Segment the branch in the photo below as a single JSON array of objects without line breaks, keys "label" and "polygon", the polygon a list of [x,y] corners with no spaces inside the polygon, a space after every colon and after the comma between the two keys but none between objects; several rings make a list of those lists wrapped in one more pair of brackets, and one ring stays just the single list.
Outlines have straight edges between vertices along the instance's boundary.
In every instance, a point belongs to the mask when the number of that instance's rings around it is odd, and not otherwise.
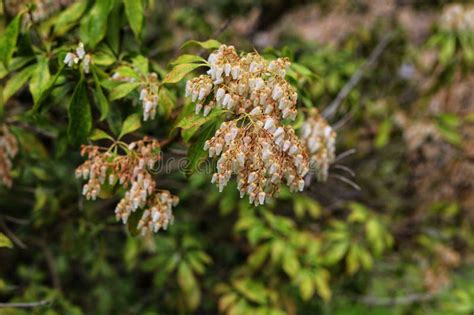
[{"label": "branch", "polygon": [[18,238],[8,227],[5,223],[3,219],[4,218],[0,218],[0,226],[8,237],[15,245],[22,249],[26,249],[27,247],[27,245]]},{"label": "branch", "polygon": [[33,308],[47,305],[51,303],[51,301],[49,300],[40,300],[42,301],[30,302],[8,303],[0,303],[0,308]]},{"label": "branch", "polygon": [[373,66],[384,50],[393,37],[393,33],[387,33],[380,41],[370,55],[366,62],[360,66],[356,72],[352,76],[349,81],[345,84],[336,97],[330,104],[323,112],[323,116],[327,119],[331,119],[337,111],[338,108],[361,79],[366,70]]}]

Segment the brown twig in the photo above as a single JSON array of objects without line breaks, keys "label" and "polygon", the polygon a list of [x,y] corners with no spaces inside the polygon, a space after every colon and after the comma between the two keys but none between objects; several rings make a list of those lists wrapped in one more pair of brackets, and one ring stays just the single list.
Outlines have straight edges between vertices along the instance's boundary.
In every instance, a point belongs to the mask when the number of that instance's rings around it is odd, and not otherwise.
[{"label": "brown twig", "polygon": [[327,119],[331,119],[335,114],[342,103],[361,79],[366,70],[373,66],[394,36],[395,35],[391,32],[383,36],[383,37],[372,52],[365,63],[361,65],[339,92],[337,96],[323,112],[323,116]]},{"label": "brown twig", "polygon": [[11,241],[17,246],[22,249],[26,249],[27,247],[28,246],[16,236],[8,227],[5,223],[3,219],[4,218],[0,218],[0,226]]}]

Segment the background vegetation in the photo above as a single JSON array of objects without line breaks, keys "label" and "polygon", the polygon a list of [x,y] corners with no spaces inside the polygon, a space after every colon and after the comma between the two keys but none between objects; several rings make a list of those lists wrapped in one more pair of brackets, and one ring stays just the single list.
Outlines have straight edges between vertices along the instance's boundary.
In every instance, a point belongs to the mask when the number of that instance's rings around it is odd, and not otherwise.
[{"label": "background vegetation", "polygon": [[[463,31],[443,27],[441,16],[450,1],[367,1],[363,0],[313,1],[142,1],[122,0],[76,1],[3,1],[0,29],[0,118],[18,141],[19,152],[12,160],[12,187],[0,186],[0,314],[431,314],[474,314],[474,275],[472,250],[474,246],[474,67],[474,27]],[[293,62],[287,77],[299,92],[299,108],[337,109],[327,112],[331,125],[337,129],[337,154],[327,182],[311,184],[302,194],[283,190],[276,201],[256,208],[239,198],[234,181],[221,194],[210,182],[210,175],[169,164],[171,171],[156,174],[158,184],[180,197],[173,226],[143,239],[115,220],[114,209],[120,194],[103,195],[96,201],[87,201],[81,196],[82,183],[74,178],[74,169],[83,162],[78,144],[102,139],[96,128],[116,137],[129,116],[135,124],[123,138],[128,143],[149,134],[163,142],[163,161],[187,156],[193,160],[203,155],[198,149],[207,136],[205,122],[184,123],[191,105],[184,96],[185,82],[173,69],[182,54],[206,55],[216,44],[210,38],[245,51],[257,50],[267,57],[286,56]],[[158,73],[159,95],[157,119],[139,123],[133,117],[142,113],[137,87],[153,72]],[[81,41],[92,58],[89,71],[81,66],[67,67],[63,60]],[[118,84],[111,79],[114,72],[136,78],[134,82]],[[182,44],[189,40],[208,41],[203,44]],[[473,6],[466,1],[462,8]]]}]

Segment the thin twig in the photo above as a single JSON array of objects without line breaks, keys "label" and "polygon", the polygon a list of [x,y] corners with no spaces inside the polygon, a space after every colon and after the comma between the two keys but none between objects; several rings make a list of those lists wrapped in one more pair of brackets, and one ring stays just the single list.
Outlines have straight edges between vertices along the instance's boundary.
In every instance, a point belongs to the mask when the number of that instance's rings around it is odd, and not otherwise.
[{"label": "thin twig", "polygon": [[381,40],[374,49],[365,63],[361,65],[339,92],[337,96],[323,112],[323,116],[327,119],[331,119],[335,114],[342,103],[353,89],[358,83],[361,79],[366,70],[373,66],[384,50],[393,37],[393,33],[387,33]]},{"label": "thin twig", "polygon": [[51,303],[51,301],[49,300],[40,300],[42,301],[30,302],[8,303],[0,303],[0,308],[33,308],[47,305]]},{"label": "thin twig", "polygon": [[336,174],[330,174],[329,177],[332,177],[337,179],[347,184],[355,189],[355,190],[360,191],[362,191],[361,190],[360,186],[359,186],[351,180],[343,176]]},{"label": "thin twig", "polygon": [[336,157],[333,163],[340,161],[353,154],[356,153],[356,149],[353,148],[343,152],[336,156]]},{"label": "thin twig", "polygon": [[8,227],[5,223],[3,219],[4,218],[0,218],[0,226],[11,241],[17,246],[22,249],[26,249],[27,247],[27,245],[20,240]]},{"label": "thin twig", "polygon": [[333,168],[342,170],[349,174],[350,176],[355,177],[355,172],[348,167],[340,164],[335,164],[334,163]]}]

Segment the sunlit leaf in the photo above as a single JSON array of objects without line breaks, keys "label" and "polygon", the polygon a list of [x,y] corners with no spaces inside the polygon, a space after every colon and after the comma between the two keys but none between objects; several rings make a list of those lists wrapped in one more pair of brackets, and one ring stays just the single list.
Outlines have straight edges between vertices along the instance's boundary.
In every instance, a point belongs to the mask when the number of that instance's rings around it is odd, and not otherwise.
[{"label": "sunlit leaf", "polygon": [[13,245],[9,238],[7,236],[0,232],[0,248],[4,247],[11,248],[13,247]]},{"label": "sunlit leaf", "polygon": [[124,0],[125,12],[131,28],[134,33],[136,38],[140,38],[142,30],[144,15],[144,9],[143,5],[142,0]]},{"label": "sunlit leaf", "polygon": [[128,95],[139,86],[140,86],[140,82],[130,82],[128,83],[123,83],[112,89],[109,96],[111,101],[115,100],[120,99]]},{"label": "sunlit leaf", "polygon": [[118,139],[122,138],[124,135],[128,134],[137,130],[141,127],[141,123],[140,116],[139,114],[132,114],[126,118],[124,122],[120,133]]},{"label": "sunlit leaf", "polygon": [[163,81],[165,83],[176,83],[182,80],[187,74],[196,69],[203,66],[203,64],[187,63],[189,64],[179,64],[174,67],[165,77]]},{"label": "sunlit leaf", "polygon": [[181,47],[182,48],[193,45],[201,46],[201,47],[209,50],[213,49],[217,49],[222,44],[218,41],[213,39],[209,39],[209,40],[203,42],[194,40],[190,40],[184,43]]},{"label": "sunlit leaf", "polygon": [[0,39],[0,59],[6,68],[8,68],[11,59],[17,42],[18,36],[20,32],[21,20],[21,14],[18,14],[10,23],[4,31]]}]

